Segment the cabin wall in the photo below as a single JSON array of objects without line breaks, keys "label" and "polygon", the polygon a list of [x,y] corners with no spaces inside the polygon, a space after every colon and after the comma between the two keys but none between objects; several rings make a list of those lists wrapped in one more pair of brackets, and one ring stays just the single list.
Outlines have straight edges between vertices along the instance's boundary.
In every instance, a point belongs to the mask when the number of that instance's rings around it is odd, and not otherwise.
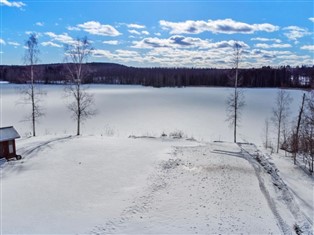
[{"label": "cabin wall", "polygon": [[16,156],[16,151],[15,140],[10,140],[8,141],[0,142],[0,158],[8,158],[6,159],[12,158]]}]

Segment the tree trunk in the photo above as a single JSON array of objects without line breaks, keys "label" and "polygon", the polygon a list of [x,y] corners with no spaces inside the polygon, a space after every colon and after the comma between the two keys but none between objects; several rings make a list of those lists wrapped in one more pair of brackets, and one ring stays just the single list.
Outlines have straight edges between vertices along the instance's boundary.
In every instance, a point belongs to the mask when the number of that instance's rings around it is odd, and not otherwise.
[{"label": "tree trunk", "polygon": [[237,124],[237,98],[238,100],[237,95],[237,91],[235,87],[235,95],[234,93],[235,97],[234,116],[234,143],[236,143],[236,134],[237,130],[236,132]]},{"label": "tree trunk", "polygon": [[299,130],[302,117],[303,110],[305,99],[305,92],[303,95],[302,102],[298,118],[297,128],[296,130],[295,139],[294,144],[295,142],[294,151],[294,163],[296,166],[296,158],[298,150],[299,142]]},{"label": "tree trunk", "polygon": [[80,130],[81,114],[81,109],[80,98],[81,100],[80,93],[80,85],[78,82],[77,87],[77,135],[80,135]]},{"label": "tree trunk", "polygon": [[77,136],[81,135],[80,134],[80,117],[78,117],[77,124]]},{"label": "tree trunk", "polygon": [[281,125],[281,120],[279,120],[278,125],[277,141],[277,154],[279,151],[280,139]]},{"label": "tree trunk", "polygon": [[265,142],[265,148],[268,149],[269,145],[268,147],[268,142],[269,128],[269,124],[268,119],[266,119],[265,124],[265,139],[266,137]]},{"label": "tree trunk", "polygon": [[236,61],[236,68],[235,85],[235,99],[234,110],[235,114],[234,119],[234,143],[236,143],[237,122],[237,104],[238,106],[237,102],[238,100],[237,94],[238,96],[237,91],[237,87],[238,83],[237,85],[238,79],[238,65],[239,61],[237,60],[239,59],[237,56]]},{"label": "tree trunk", "polygon": [[36,135],[35,122],[36,124],[35,109],[35,105],[34,88],[34,76],[33,67],[31,64],[31,94],[32,110],[32,124],[33,134],[34,138]]}]

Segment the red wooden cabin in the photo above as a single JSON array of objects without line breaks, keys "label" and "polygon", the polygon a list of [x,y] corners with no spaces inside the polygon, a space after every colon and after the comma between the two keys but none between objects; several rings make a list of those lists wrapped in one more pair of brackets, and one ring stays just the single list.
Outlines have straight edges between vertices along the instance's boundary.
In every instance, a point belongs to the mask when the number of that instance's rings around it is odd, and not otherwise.
[{"label": "red wooden cabin", "polygon": [[8,160],[12,158],[15,158],[19,159],[21,157],[18,155],[16,155],[16,150],[15,139],[20,138],[20,136],[13,126],[9,126],[11,127],[4,127],[0,128],[0,159],[5,158]]}]

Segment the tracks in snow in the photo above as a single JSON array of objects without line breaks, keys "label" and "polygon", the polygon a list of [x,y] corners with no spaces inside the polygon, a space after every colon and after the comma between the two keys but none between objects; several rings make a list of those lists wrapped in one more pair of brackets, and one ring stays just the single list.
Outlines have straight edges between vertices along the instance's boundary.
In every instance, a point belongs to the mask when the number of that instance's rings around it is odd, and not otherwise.
[{"label": "tracks in snow", "polygon": [[261,191],[265,197],[270,208],[278,222],[278,224],[283,234],[290,234],[292,233],[291,229],[288,224],[284,221],[279,212],[277,209],[276,203],[275,203],[268,190],[261,175],[262,170],[260,166],[257,161],[255,161],[248,151],[244,149],[240,143],[239,145],[242,150],[243,154],[242,156],[249,161],[253,167],[254,168],[256,177],[258,178],[259,184]]},{"label": "tracks in snow", "polygon": [[266,157],[260,152],[258,150],[255,145],[251,144],[239,144],[239,146],[242,150],[247,160],[251,163],[255,170],[260,183],[260,188],[268,202],[270,207],[274,214],[277,219],[281,229],[284,234],[292,234],[292,228],[294,224],[288,225],[284,220],[278,211],[277,206],[279,202],[275,202],[269,191],[272,189],[267,188],[261,175],[262,171],[266,172],[270,175],[273,184],[275,188],[275,192],[286,206],[295,219],[295,224],[299,225],[305,234],[313,234],[313,222],[305,213],[301,211],[299,207],[295,201],[293,195],[295,195],[292,189],[288,188],[280,176],[278,170],[274,164],[268,161]]},{"label": "tracks in snow", "polygon": [[[247,159],[236,145],[226,151],[223,146],[213,144],[208,146],[188,147],[176,147],[170,158],[166,161],[161,162],[149,178],[147,187],[135,197],[130,206],[124,209],[119,218],[110,218],[101,225],[97,226],[90,232],[94,234],[123,233],[201,233],[238,233],[245,232],[277,233],[281,232],[270,215],[274,214],[284,228],[281,231],[290,231],[284,223],[278,212],[268,210],[266,201],[260,202],[256,198],[256,186],[245,188],[253,175],[257,174],[244,159],[240,161],[235,158]],[[255,180],[257,187],[259,182]],[[257,220],[252,221],[252,217]]]},{"label": "tracks in snow", "polygon": [[20,149],[19,150],[19,154],[21,154],[23,158],[26,158],[30,156],[31,154],[36,153],[42,150],[48,146],[53,143],[62,142],[69,139],[74,138],[71,136],[67,136],[63,137],[60,137],[43,141],[35,142],[35,144],[30,145],[32,146],[23,147]]}]

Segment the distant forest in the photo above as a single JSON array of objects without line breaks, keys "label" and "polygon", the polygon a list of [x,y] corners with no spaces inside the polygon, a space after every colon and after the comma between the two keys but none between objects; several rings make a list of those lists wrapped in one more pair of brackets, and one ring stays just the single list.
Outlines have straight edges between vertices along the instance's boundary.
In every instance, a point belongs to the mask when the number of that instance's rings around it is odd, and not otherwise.
[{"label": "distant forest", "polygon": [[[232,80],[235,73],[233,69],[199,68],[142,68],[130,67],[118,64],[108,63],[88,63],[83,65],[85,66],[85,71],[88,71],[86,78],[83,82],[88,83],[115,84],[129,84],[158,87],[174,87],[197,86],[220,86],[224,87],[233,86]],[[239,70],[239,86],[244,87],[275,87],[298,88],[314,88],[314,67],[307,67],[305,66],[293,68],[289,66],[284,66],[275,68],[269,67],[242,69]],[[41,65],[35,65],[36,76],[36,83],[53,84],[67,83],[69,79],[67,71],[67,66],[64,64],[45,64]],[[28,79],[26,75],[28,73],[29,66],[16,66],[0,65],[0,80],[12,83],[26,83]]]}]

